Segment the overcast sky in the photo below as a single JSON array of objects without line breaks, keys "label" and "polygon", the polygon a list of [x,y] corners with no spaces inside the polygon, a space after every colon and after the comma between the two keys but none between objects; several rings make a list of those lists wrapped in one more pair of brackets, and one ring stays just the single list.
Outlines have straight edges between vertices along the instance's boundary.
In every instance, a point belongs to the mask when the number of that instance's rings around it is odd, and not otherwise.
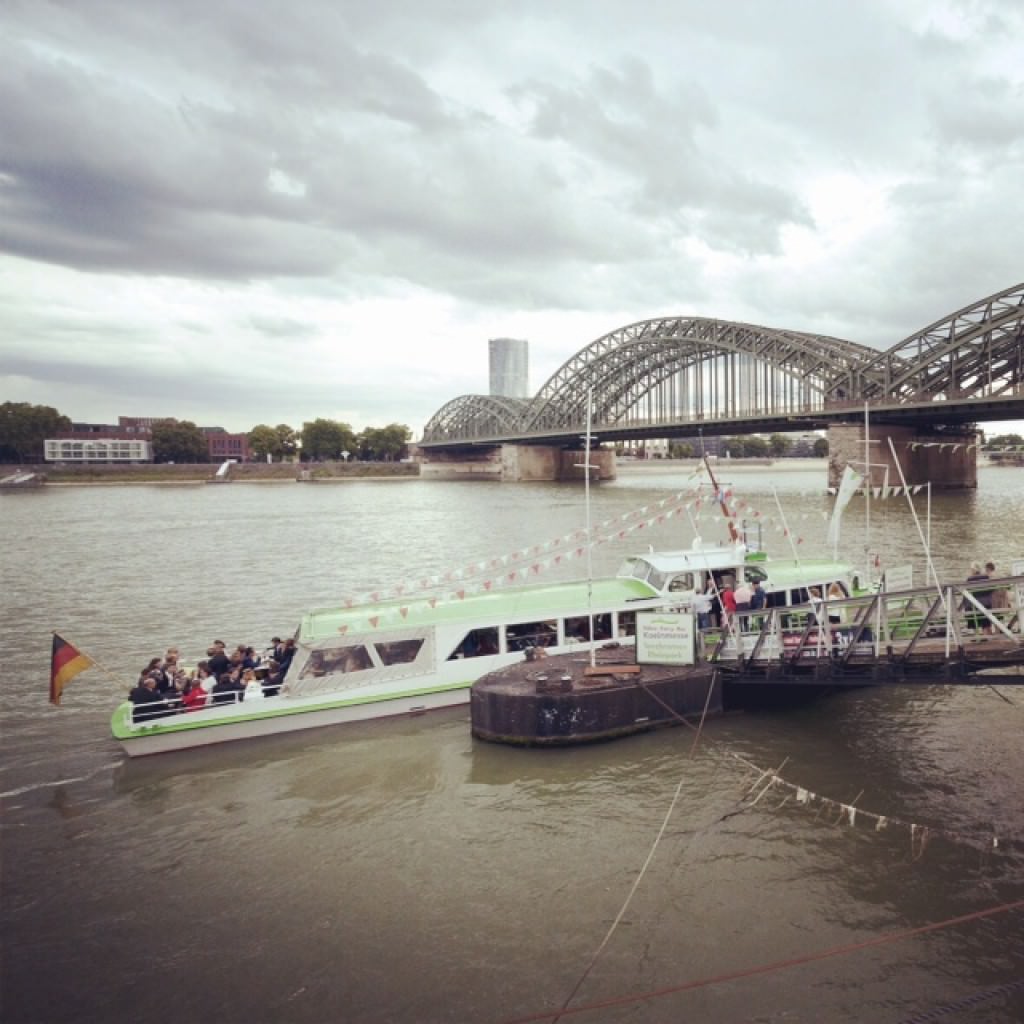
[{"label": "overcast sky", "polygon": [[1017,0],[632,0],[130,0],[4,0],[0,6],[0,399],[53,405],[76,420],[115,422],[118,415],[171,415],[234,430],[324,416],[362,427],[404,422],[416,433],[447,400],[488,390],[488,338],[528,338],[532,391],[582,347],[609,331],[652,316],[696,315],[818,332],[884,348],[965,305],[1024,280],[1024,5]]}]

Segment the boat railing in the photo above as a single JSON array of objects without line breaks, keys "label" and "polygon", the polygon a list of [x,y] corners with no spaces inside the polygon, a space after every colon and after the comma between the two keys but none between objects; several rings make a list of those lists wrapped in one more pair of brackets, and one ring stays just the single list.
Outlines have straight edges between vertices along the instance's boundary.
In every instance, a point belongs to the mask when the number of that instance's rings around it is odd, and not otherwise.
[{"label": "boat railing", "polygon": [[[723,626],[700,631],[703,656],[725,661],[795,661],[825,657],[849,660],[867,656],[876,657],[897,643],[905,656],[923,641],[943,640],[947,655],[987,636],[996,636],[1019,645],[1022,641],[1022,605],[1024,601],[1024,576],[1009,576],[980,582],[956,583],[840,598],[826,598],[801,604],[739,611]],[[997,592],[1006,596],[1003,600],[992,599]]]},{"label": "boat railing", "polygon": [[[243,691],[232,690],[208,694],[205,704],[185,705],[179,697],[166,698],[160,701],[142,704],[126,704],[124,710],[124,724],[129,727],[151,726],[157,724],[168,724],[173,721],[180,721],[183,716],[193,717],[245,703]],[[250,698],[247,710],[256,711],[270,695],[265,694],[263,698]]]}]

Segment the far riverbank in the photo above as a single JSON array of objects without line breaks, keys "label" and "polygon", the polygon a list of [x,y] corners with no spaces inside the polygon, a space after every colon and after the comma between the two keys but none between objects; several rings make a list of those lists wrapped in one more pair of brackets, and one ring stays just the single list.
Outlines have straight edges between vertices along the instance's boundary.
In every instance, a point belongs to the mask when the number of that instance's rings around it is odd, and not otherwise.
[{"label": "far riverbank", "polygon": [[56,465],[16,465],[0,466],[0,478],[17,473],[37,473],[46,485],[67,486],[103,486],[145,484],[197,484],[231,482],[261,483],[326,482],[373,478],[419,478],[418,463],[354,462],[293,463],[252,463],[232,463],[226,480],[216,476],[220,463],[62,466]]}]

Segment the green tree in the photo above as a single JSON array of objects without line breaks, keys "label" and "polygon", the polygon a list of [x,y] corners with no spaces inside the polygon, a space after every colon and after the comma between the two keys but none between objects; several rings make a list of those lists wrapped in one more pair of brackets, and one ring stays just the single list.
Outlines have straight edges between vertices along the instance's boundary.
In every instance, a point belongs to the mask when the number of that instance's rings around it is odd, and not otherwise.
[{"label": "green tree", "polygon": [[196,424],[191,421],[181,421],[171,418],[153,422],[151,437],[155,462],[169,462],[192,463],[208,461],[208,447],[206,439]]},{"label": "green tree", "polygon": [[319,418],[311,422],[304,423],[301,434],[302,455],[304,459],[321,460],[334,460],[340,458],[342,452],[356,452],[358,447],[356,434],[348,424],[323,418]]},{"label": "green tree", "polygon": [[753,436],[747,436],[744,442],[744,453],[746,457],[755,458],[764,458],[769,454],[770,448],[770,443],[761,437]]},{"label": "green tree", "polygon": [[72,429],[70,419],[52,407],[25,403],[7,402],[0,406],[0,457],[3,461],[32,462],[42,462],[44,457],[44,440],[53,438]]},{"label": "green tree", "polygon": [[298,436],[295,430],[291,426],[282,423],[277,425],[274,429],[278,436],[281,455],[283,457],[289,457],[294,455],[297,448]]},{"label": "green tree", "polygon": [[829,452],[829,447],[827,438],[823,437],[818,437],[814,442],[812,448],[813,456],[819,458],[827,457]]},{"label": "green tree", "polygon": [[778,433],[774,433],[770,436],[769,445],[771,455],[776,458],[783,457],[789,452],[791,445],[790,439],[786,435]]},{"label": "green tree", "polygon": [[260,424],[250,430],[247,435],[249,446],[254,456],[261,460],[266,459],[268,455],[273,458],[280,458],[283,453],[280,437],[276,429],[264,424]]},{"label": "green tree", "polygon": [[669,457],[673,459],[688,459],[693,457],[696,452],[692,443],[687,441],[678,441],[669,444]]},{"label": "green tree", "polygon": [[1020,434],[1013,433],[994,435],[991,439],[986,440],[983,446],[985,450],[1019,447],[1024,446],[1024,439]]},{"label": "green tree", "polygon": [[407,444],[411,437],[411,430],[405,425],[393,423],[383,428],[367,428],[359,435],[358,445],[359,458],[365,461],[395,461],[403,458],[407,450]]}]

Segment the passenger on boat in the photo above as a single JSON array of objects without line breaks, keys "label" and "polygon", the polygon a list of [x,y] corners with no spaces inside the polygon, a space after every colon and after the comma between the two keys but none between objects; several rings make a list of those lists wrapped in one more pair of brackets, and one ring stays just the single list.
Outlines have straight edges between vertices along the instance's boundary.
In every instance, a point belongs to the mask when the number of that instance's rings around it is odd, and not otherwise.
[{"label": "passenger on boat", "polygon": [[[1005,625],[1008,617],[998,613],[1008,611],[1011,607],[1011,595],[1009,589],[1001,587],[991,589],[990,609],[996,613],[996,617]],[[984,569],[990,578],[997,575],[995,566],[993,562],[987,562]],[[996,632],[994,627],[990,627],[992,633]]]},{"label": "passenger on boat", "polygon": [[286,675],[292,661],[296,652],[295,642],[294,638],[290,637],[284,641],[284,643],[280,658],[274,659],[278,661],[282,678]]},{"label": "passenger on boat", "polygon": [[271,659],[268,666],[266,678],[263,685],[263,691],[265,696],[269,697],[278,695],[283,679],[283,674],[278,664],[275,660]]},{"label": "passenger on boat", "polygon": [[156,657],[151,659],[140,673],[138,683],[140,684],[150,675],[155,671],[161,671],[162,658]]},{"label": "passenger on boat", "polygon": [[199,662],[197,666],[196,680],[207,694],[211,693],[217,679],[210,670],[208,662],[204,660]]},{"label": "passenger on boat", "polygon": [[726,582],[720,592],[720,601],[722,610],[721,621],[723,628],[728,627],[736,613],[737,605],[733,584],[730,582]]},{"label": "passenger on boat", "polygon": [[[750,609],[755,612],[763,610],[766,605],[766,594],[759,581],[755,579],[751,581],[750,586],[751,590]],[[763,626],[764,616],[751,616],[750,621],[752,628],[756,630],[761,630]]]},{"label": "passenger on boat", "polygon": [[133,723],[159,718],[173,713],[164,699],[157,690],[157,679],[155,675],[149,675],[144,677],[129,695],[129,699],[133,705],[132,714]]},{"label": "passenger on boat", "polygon": [[230,660],[225,652],[224,646],[222,641],[215,641],[207,651],[208,658],[207,658],[209,670],[218,680],[222,674],[230,669],[231,665]]},{"label": "passenger on boat", "polygon": [[244,687],[234,675],[228,671],[219,676],[217,683],[213,687],[211,704],[227,704],[239,702],[244,698]]},{"label": "passenger on boat", "polygon": [[746,580],[741,580],[733,592],[736,606],[736,610],[739,615],[739,620],[740,628],[744,630],[748,628],[748,619],[745,613],[750,610],[750,603],[752,592],[750,585]]},{"label": "passenger on boat", "polygon": [[[962,607],[970,613],[967,617],[968,628],[978,631],[990,632],[991,628],[986,617],[980,612],[965,598]],[[981,607],[987,609],[991,608],[992,590],[972,587],[970,592]],[[980,563],[972,563],[966,582],[971,583],[987,582],[990,578],[982,569]]]},{"label": "passenger on boat", "polygon": [[193,680],[189,680],[182,696],[182,703],[186,712],[190,712],[199,710],[207,705],[209,696],[202,685],[201,680],[197,678]]},{"label": "passenger on boat", "polygon": [[710,595],[706,592],[697,592],[694,597],[693,607],[697,618],[697,625],[699,630],[704,630],[710,628],[711,624],[712,601]]},{"label": "passenger on boat", "polygon": [[244,700],[262,700],[264,697],[264,691],[260,680],[256,678],[255,669],[248,668],[243,671],[242,681],[244,684]]}]

